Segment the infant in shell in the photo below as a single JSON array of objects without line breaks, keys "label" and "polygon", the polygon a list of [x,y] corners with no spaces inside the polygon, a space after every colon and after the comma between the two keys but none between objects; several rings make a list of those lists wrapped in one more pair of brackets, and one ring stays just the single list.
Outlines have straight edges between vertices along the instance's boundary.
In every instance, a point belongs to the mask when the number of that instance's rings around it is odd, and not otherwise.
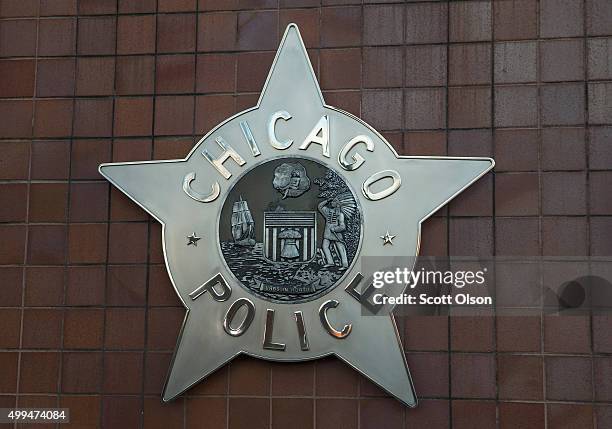
[{"label": "infant in shell", "polygon": [[307,175],[305,167],[299,163],[283,163],[275,169],[274,173],[273,186],[276,190],[282,194],[282,199],[289,197],[295,198],[300,196],[310,189],[311,182]]}]

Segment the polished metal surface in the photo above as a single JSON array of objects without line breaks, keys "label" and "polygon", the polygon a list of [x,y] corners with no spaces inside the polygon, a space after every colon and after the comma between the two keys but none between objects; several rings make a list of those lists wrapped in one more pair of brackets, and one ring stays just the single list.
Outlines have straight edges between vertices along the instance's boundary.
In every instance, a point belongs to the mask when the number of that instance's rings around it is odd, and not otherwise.
[{"label": "polished metal surface", "polygon": [[[257,105],[225,120],[202,138],[185,159],[175,160],[102,164],[99,169],[102,175],[161,223],[165,261],[171,281],[186,310],[185,317],[163,393],[163,401],[171,400],[240,354],[276,361],[300,361],[335,355],[405,404],[414,407],[417,401],[393,316],[363,316],[363,309],[371,306],[364,301],[372,293],[363,280],[371,277],[373,270],[362,263],[363,257],[403,258],[418,255],[421,222],[494,167],[491,158],[470,158],[399,156],[378,132],[355,116],[325,104],[297,27],[292,23],[286,30]],[[228,233],[221,214],[228,195],[248,173],[283,158],[308,160],[324,166],[338,174],[351,190],[356,202],[347,214],[359,214],[360,230],[353,261],[341,254],[344,236],[333,237],[336,227],[326,233],[335,250],[323,256],[318,251],[325,233],[322,225],[317,231],[316,251],[329,268],[343,271],[331,286],[305,299],[290,299],[282,302],[253,292],[234,275],[222,253],[221,235]],[[276,264],[293,264],[303,248],[296,240],[304,239],[304,230],[316,223],[305,225],[299,234],[283,233],[286,247]],[[293,184],[279,186],[277,198],[283,203],[301,198],[300,171],[289,177]],[[321,198],[321,207],[328,207],[326,220],[309,204],[307,211],[314,211],[320,224],[340,220],[339,200]],[[246,218],[233,224],[244,228],[236,233],[241,245],[248,246],[259,237],[251,235],[251,219]],[[185,245],[185,241],[196,230],[200,245]],[[288,221],[306,222],[307,215],[297,215]],[[305,254],[300,264],[312,263],[312,253]],[[266,192],[275,192],[268,181]],[[256,232],[262,227],[254,221]]]}]

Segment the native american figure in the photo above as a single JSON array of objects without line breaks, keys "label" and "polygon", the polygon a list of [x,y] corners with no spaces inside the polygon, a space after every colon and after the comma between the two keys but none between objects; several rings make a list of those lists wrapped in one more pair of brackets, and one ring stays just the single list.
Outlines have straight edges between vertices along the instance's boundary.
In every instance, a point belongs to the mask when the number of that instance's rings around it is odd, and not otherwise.
[{"label": "native american figure", "polygon": [[344,234],[347,228],[346,222],[348,217],[352,217],[356,210],[356,205],[353,197],[349,191],[338,195],[332,199],[327,199],[318,204],[318,208],[325,219],[322,248],[326,262],[325,266],[327,267],[336,265],[332,252],[332,248],[338,256],[340,260],[340,266],[346,269],[349,265]]}]

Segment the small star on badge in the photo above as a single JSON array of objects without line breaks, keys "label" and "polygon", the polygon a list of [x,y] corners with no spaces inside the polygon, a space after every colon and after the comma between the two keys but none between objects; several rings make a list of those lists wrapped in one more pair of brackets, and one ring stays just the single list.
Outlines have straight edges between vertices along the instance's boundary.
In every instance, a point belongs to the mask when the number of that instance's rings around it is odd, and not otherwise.
[{"label": "small star on badge", "polygon": [[188,247],[189,245],[193,245],[197,247],[197,243],[201,238],[202,237],[198,237],[194,231],[191,235],[187,236],[188,241],[187,243]]},{"label": "small star on badge", "polygon": [[396,237],[395,235],[391,235],[387,229],[386,235],[380,236],[381,239],[383,239],[383,246],[389,244],[393,245],[393,241],[392,240]]}]

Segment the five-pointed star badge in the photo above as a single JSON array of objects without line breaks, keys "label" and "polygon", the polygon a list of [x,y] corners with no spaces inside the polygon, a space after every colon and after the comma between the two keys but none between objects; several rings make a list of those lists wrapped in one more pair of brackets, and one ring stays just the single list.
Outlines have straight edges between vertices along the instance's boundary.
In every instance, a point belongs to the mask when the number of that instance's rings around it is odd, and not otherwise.
[{"label": "five-pointed star badge", "polygon": [[187,236],[187,241],[188,239],[187,245],[192,245],[197,246],[197,242],[202,238],[200,237],[198,237],[194,231],[191,235]]},{"label": "five-pointed star badge", "polygon": [[[99,168],[102,175],[161,223],[165,261],[171,281],[186,310],[185,317],[163,393],[163,401],[171,400],[240,354],[276,361],[300,361],[335,355],[405,404],[413,407],[417,401],[393,316],[365,316],[359,293],[367,286],[360,280],[370,278],[375,268],[362,262],[369,257],[390,260],[418,254],[421,223],[493,167],[491,158],[468,158],[399,156],[379,133],[356,116],[325,104],[324,100],[297,27],[292,24],[287,27],[257,105],[227,119],[204,136],[184,159],[103,164]],[[219,240],[219,228],[230,228],[219,220],[225,196],[245,173],[266,161],[290,156],[306,158],[331,166],[353,189],[359,205],[363,222],[358,256],[338,284],[316,299],[283,303],[269,301],[253,294],[234,276],[222,258]],[[397,237],[393,245],[380,245],[380,229],[391,229]],[[186,246],[185,240],[196,229],[200,234],[201,246]],[[389,244],[394,236],[387,233],[383,238]]]},{"label": "five-pointed star badge", "polygon": [[391,235],[388,230],[387,231],[384,235],[380,236],[380,237],[383,241],[383,245],[385,245],[389,244],[393,245],[393,240],[396,236],[395,235]]}]

